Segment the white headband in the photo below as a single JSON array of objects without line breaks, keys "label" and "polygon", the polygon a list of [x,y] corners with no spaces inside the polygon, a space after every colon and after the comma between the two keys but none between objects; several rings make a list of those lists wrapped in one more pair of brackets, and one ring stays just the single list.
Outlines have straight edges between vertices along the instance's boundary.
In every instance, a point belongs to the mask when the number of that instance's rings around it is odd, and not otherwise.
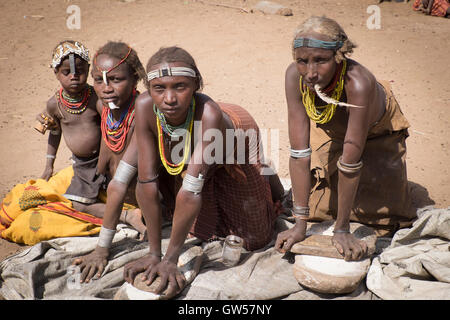
[{"label": "white headband", "polygon": [[153,79],[162,77],[167,76],[179,76],[196,77],[196,74],[194,70],[190,68],[184,67],[165,67],[151,71],[147,74],[148,80],[149,81],[153,80]]},{"label": "white headband", "polygon": [[58,67],[61,63],[62,59],[72,53],[73,53],[79,56],[84,60],[89,63],[90,58],[89,57],[89,50],[82,44],[78,42],[72,43],[68,42],[64,42],[57,47],[54,52],[53,58],[50,67],[54,68]]}]

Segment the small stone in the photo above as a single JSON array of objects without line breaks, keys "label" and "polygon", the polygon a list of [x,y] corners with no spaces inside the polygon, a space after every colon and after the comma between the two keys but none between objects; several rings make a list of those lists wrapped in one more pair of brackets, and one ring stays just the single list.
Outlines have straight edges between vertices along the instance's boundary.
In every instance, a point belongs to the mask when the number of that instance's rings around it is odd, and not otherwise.
[{"label": "small stone", "polygon": [[268,1],[261,1],[256,4],[256,5],[252,7],[252,10],[260,11],[264,13],[265,14],[271,14],[287,16],[292,16],[293,14],[292,9],[289,8],[277,3]]}]

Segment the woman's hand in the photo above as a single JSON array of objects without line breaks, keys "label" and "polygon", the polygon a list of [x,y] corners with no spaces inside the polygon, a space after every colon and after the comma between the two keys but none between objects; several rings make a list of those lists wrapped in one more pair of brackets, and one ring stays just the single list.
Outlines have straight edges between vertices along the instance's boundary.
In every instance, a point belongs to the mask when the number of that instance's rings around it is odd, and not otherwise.
[{"label": "woman's hand", "polygon": [[301,220],[296,223],[294,227],[288,230],[282,232],[278,234],[277,239],[275,245],[275,249],[282,253],[289,251],[294,244],[301,241],[305,239],[306,235],[306,221]]},{"label": "woman's hand", "polygon": [[124,278],[127,283],[133,284],[136,275],[142,272],[146,271],[145,276],[147,276],[150,271],[162,260],[158,255],[149,254],[137,260],[129,263],[125,265],[124,272]]},{"label": "woman's hand", "polygon": [[97,271],[96,278],[100,277],[104,269],[107,264],[107,260],[109,253],[109,249],[97,246],[95,250],[89,254],[76,259],[74,261],[71,265],[79,265],[81,272],[80,282],[89,282],[91,278],[92,278]]},{"label": "woman's hand", "polygon": [[[179,293],[183,290],[185,286],[186,280],[184,276],[178,269],[176,264],[172,262],[167,259],[163,259],[160,263],[150,270],[147,270],[144,276],[147,279],[146,284],[149,285],[159,276],[161,281],[159,286],[155,291],[155,293],[159,294],[163,292],[166,295],[170,297],[174,296]],[[167,288],[167,291],[163,291]]]},{"label": "woman's hand", "polygon": [[53,168],[48,166],[46,166],[46,167],[42,175],[41,174],[41,179],[43,179],[47,181],[52,177],[53,172]]},{"label": "woman's hand", "polygon": [[339,253],[343,256],[346,261],[355,261],[360,260],[366,256],[368,249],[367,244],[363,241],[356,238],[353,234],[349,233],[335,233],[333,236],[332,241],[334,245],[337,249]]}]

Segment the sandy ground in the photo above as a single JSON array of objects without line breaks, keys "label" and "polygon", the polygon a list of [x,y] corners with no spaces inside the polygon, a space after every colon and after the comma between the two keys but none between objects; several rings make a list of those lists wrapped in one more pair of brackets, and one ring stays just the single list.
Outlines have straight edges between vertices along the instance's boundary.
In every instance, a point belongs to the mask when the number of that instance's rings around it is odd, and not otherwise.
[{"label": "sandy ground", "polygon": [[[246,107],[256,119],[261,128],[279,134],[279,145],[272,154],[269,150],[268,155],[275,159],[281,178],[288,178],[288,153],[287,116],[284,92],[284,71],[292,59],[290,47],[294,28],[310,15],[326,15],[337,20],[344,28],[350,38],[359,45],[352,57],[364,65],[380,79],[390,80],[397,98],[411,125],[410,136],[407,141],[408,153],[408,176],[413,190],[414,204],[418,207],[430,204],[440,207],[450,206],[449,141],[450,76],[448,64],[450,19],[426,16],[413,11],[411,3],[384,2],[379,5],[381,16],[381,30],[368,29],[366,22],[372,13],[367,13],[368,6],[377,4],[377,0],[355,0],[324,1],[315,0],[277,1],[293,10],[293,15],[289,17],[258,12],[248,13],[234,8],[212,5],[212,3],[238,7],[252,7],[258,1],[226,0],[171,0],[167,1],[145,0],[101,0],[91,1],[47,0],[43,1],[23,0],[2,0],[0,4],[2,15],[0,22],[0,86],[2,94],[0,128],[0,195],[1,199],[15,184],[39,177],[44,168],[47,136],[42,136],[33,129],[35,115],[44,108],[46,101],[59,85],[49,65],[53,48],[60,41],[67,38],[81,41],[94,52],[108,40],[120,40],[128,43],[136,49],[144,66],[153,53],[162,46],[178,45],[188,50],[194,57],[205,80],[204,92],[216,100],[235,103]],[[71,31],[65,24],[70,15],[65,10],[74,3],[81,8],[81,29]],[[55,165],[56,171],[68,165],[70,153],[62,141]],[[0,239],[0,260],[24,247]]]}]

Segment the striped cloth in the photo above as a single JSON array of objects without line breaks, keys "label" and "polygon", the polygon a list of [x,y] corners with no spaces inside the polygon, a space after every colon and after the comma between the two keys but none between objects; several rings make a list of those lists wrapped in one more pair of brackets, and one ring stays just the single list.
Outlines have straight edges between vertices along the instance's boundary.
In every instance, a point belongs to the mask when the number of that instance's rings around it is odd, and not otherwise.
[{"label": "striped cloth", "polygon": [[[273,202],[269,183],[267,178],[259,173],[265,164],[260,163],[259,156],[255,164],[250,164],[227,164],[223,165],[217,164],[211,166],[206,177],[202,193],[202,207],[190,231],[191,234],[205,241],[212,240],[232,234],[244,238],[244,247],[248,250],[254,250],[264,247],[272,240],[274,229],[274,222],[279,212]],[[259,129],[255,121],[247,111],[240,106],[228,104],[219,103],[220,107],[231,119],[235,128],[244,130],[253,129],[259,133]],[[161,169],[160,180],[160,190],[164,198],[164,204],[167,208],[170,216],[173,212],[175,191],[181,186],[181,177],[177,176],[175,190],[168,190],[166,182],[171,178],[165,171]],[[247,140],[246,145],[246,154],[258,155],[259,145],[249,152],[249,145]]]},{"label": "striped cloth", "polygon": [[[434,0],[431,11],[430,15],[444,17],[448,14],[448,11],[450,7],[450,2],[447,0]],[[419,11],[420,5],[421,7],[422,0],[416,0],[413,4],[413,8],[414,10]]]}]

